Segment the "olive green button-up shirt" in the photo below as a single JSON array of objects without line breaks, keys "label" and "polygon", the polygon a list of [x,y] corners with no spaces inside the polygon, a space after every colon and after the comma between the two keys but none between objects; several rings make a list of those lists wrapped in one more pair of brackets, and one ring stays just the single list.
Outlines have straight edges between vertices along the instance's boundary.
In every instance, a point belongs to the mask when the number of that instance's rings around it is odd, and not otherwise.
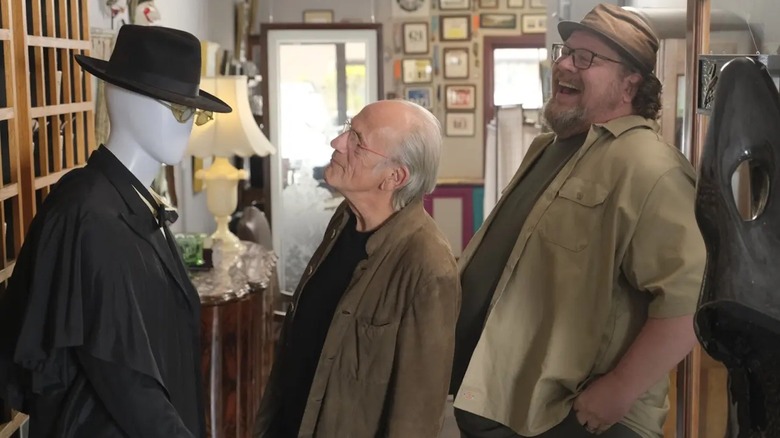
[{"label": "olive green button-up shirt", "polygon": [[[567,417],[574,399],[588,382],[612,369],[633,341],[648,317],[661,318],[681,316],[695,312],[705,261],[705,249],[694,215],[695,175],[691,165],[679,151],[663,142],[655,122],[635,115],[592,126],[582,147],[562,168],[533,206],[518,236],[516,242],[494,292],[483,331],[456,397],[455,407],[507,425],[522,436],[535,436],[548,430]],[[644,437],[660,437],[668,406],[668,379],[664,378],[642,396],[621,422]],[[512,189],[555,137],[549,134],[536,138],[506,192]],[[500,211],[500,203],[468,245],[460,259],[461,270],[468,265],[496,211]]]}]

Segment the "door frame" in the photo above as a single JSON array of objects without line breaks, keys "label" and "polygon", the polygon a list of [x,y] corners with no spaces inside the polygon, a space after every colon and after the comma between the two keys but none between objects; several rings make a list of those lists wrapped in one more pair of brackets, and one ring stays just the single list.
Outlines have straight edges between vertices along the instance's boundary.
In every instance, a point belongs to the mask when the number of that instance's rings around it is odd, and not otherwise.
[{"label": "door frame", "polygon": [[378,86],[377,95],[380,99],[384,94],[384,77],[383,79],[384,68],[383,57],[382,24],[372,23],[343,23],[339,24],[333,23],[262,23],[260,27],[260,74],[263,79],[261,84],[263,108],[264,108],[262,117],[263,131],[267,138],[271,139],[271,131],[268,107],[269,91],[268,70],[268,31],[278,30],[374,30],[376,34],[377,48],[377,80]]},{"label": "door frame", "polygon": [[[363,37],[370,33],[371,39],[369,50],[376,52],[365,61],[376,64],[376,79],[369,78],[370,96],[376,91],[375,99],[380,100],[383,95],[383,76],[384,68],[383,57],[382,24],[367,24],[357,23],[335,24],[331,23],[325,24],[284,23],[278,24],[262,23],[259,41],[261,85],[263,109],[262,120],[264,134],[277,146],[278,153],[268,157],[270,172],[269,184],[270,224],[272,230],[273,246],[279,258],[278,268],[281,285],[289,289],[295,286],[283,284],[286,266],[286,257],[281,229],[274,229],[275,225],[281,221],[282,208],[281,167],[281,157],[283,151],[278,141],[278,133],[273,130],[281,121],[271,118],[277,116],[278,102],[271,102],[272,92],[270,84],[272,79],[281,80],[278,76],[278,65],[271,65],[275,48],[268,45],[275,44],[276,39],[275,32],[285,33],[278,38],[285,38],[292,34],[302,39],[309,39],[301,33],[319,34],[323,37],[338,40],[342,38],[349,40],[349,36],[333,36],[332,34],[343,32],[352,33],[361,32]],[[274,94],[274,98],[279,99],[278,95]]]},{"label": "door frame", "polygon": [[[483,73],[483,126],[486,126],[494,116],[493,96],[494,90],[494,59],[493,54],[495,49],[506,48],[546,48],[545,34],[524,34],[526,35],[504,36],[485,36],[483,42],[483,58],[484,62]],[[486,140],[486,129],[483,135],[483,145]]]}]

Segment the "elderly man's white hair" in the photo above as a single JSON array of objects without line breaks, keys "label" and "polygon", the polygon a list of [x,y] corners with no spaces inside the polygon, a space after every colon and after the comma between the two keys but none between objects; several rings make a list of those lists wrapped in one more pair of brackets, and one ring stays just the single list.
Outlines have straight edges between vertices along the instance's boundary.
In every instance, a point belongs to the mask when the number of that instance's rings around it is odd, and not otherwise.
[{"label": "elderly man's white hair", "polygon": [[436,186],[441,152],[442,141],[441,126],[439,121],[432,113],[421,106],[408,101],[398,100],[410,109],[407,120],[408,132],[401,136],[401,140],[399,146],[394,154],[394,159],[407,168],[409,172],[409,178],[407,183],[393,194],[393,206],[396,211],[401,209],[414,200],[421,199],[424,195],[432,192]]}]

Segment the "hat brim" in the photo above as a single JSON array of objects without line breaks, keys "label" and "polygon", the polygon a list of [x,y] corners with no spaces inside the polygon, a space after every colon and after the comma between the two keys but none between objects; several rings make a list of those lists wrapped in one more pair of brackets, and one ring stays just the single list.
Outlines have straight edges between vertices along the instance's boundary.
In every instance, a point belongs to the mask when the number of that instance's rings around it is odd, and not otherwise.
[{"label": "hat brim", "polygon": [[116,77],[107,73],[108,62],[95,58],[77,54],[73,56],[82,68],[94,76],[104,81],[146,96],[194,108],[220,113],[227,113],[232,112],[232,108],[220,99],[202,90],[199,90],[199,96],[195,98],[137,82],[124,78]]},{"label": "hat brim", "polygon": [[603,38],[617,49],[621,55],[628,59],[634,65],[642,70],[647,70],[647,67],[638,58],[631,54],[629,50],[619,42],[612,37],[598,30],[574,21],[560,21],[557,26],[559,34],[564,41],[568,39],[574,31],[584,31],[593,33]]}]

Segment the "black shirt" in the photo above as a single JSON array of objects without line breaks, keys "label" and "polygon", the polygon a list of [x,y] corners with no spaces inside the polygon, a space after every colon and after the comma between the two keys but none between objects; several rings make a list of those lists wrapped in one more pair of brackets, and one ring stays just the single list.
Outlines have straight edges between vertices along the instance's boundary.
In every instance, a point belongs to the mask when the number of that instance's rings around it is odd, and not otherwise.
[{"label": "black shirt", "polygon": [[288,334],[289,342],[284,353],[285,361],[282,379],[282,404],[279,416],[274,423],[278,432],[273,435],[281,438],[297,436],[314,376],[325,339],[336,308],[342,296],[350,284],[355,269],[359,262],[367,258],[366,243],[373,232],[357,232],[355,215],[351,213],[348,221],[330,251],[302,290],[298,302],[298,307]]},{"label": "black shirt", "polygon": [[538,199],[561,169],[584,143],[587,132],[562,140],[557,140],[546,149],[513,189],[506,196],[469,263],[464,269],[461,276],[461,284],[463,293],[462,304],[456,331],[456,343],[452,382],[450,390],[453,395],[458,389],[464,376],[474,350],[479,340],[492,296],[520,232],[528,215]]}]

